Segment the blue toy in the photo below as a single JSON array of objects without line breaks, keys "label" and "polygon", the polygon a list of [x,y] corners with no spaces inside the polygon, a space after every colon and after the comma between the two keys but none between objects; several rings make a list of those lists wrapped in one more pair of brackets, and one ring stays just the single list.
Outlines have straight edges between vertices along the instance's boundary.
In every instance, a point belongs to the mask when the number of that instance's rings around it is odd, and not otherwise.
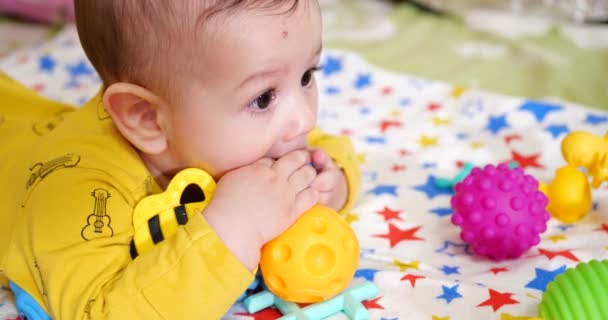
[{"label": "blue toy", "polygon": [[365,281],[328,300],[301,308],[295,303],[285,301],[266,290],[260,292],[245,299],[244,303],[245,307],[249,313],[255,313],[266,308],[275,306],[284,316],[278,319],[283,320],[320,320],[343,311],[351,320],[365,320],[369,319],[369,314],[367,310],[360,302],[374,298],[378,294],[378,290],[372,282]]}]

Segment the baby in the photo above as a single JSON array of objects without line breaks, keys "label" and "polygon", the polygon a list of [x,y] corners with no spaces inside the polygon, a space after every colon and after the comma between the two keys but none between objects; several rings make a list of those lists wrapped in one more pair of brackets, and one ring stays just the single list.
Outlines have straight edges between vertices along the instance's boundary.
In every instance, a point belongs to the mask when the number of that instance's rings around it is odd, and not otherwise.
[{"label": "baby", "polygon": [[[316,129],[317,93],[314,74],[319,68],[321,48],[321,21],[318,3],[313,0],[132,0],[75,0],[76,21],[82,46],[105,84],[98,94],[78,110],[40,97],[0,75],[0,135],[4,136],[0,149],[0,174],[5,182],[0,193],[0,269],[15,294],[18,311],[28,319],[219,319],[252,282],[263,245],[286,230],[302,213],[318,202],[342,211],[349,209],[359,188],[359,168],[349,139],[328,136]],[[217,188],[208,206],[179,230],[136,258],[130,256],[129,245],[133,237],[133,209],[142,198],[162,192],[177,172],[190,167],[203,169],[217,181]]]}]

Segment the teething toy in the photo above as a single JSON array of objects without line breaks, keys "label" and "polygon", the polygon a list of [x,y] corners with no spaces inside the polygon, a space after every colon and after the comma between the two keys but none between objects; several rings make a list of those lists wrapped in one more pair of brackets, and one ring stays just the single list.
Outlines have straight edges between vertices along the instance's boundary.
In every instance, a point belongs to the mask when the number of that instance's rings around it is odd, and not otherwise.
[{"label": "teething toy", "polygon": [[602,182],[608,179],[608,133],[603,137],[584,131],[575,131],[568,134],[562,142],[561,148],[563,157],[569,165],[576,167],[582,167],[586,168],[590,176],[593,177],[592,184],[592,188],[598,188]]},{"label": "teething toy", "polygon": [[191,168],[180,171],[171,181],[165,192],[144,198],[135,206],[133,217],[134,237],[130,245],[130,253],[133,258],[152,248],[157,243],[175,234],[179,225],[184,225],[193,215],[201,212],[207,206],[216,187],[215,183],[212,177],[202,170]]},{"label": "teething toy", "polygon": [[[359,259],[359,247],[356,236],[346,221],[333,210],[321,205],[316,205],[304,214],[283,234],[268,243],[262,248],[260,266],[265,281],[269,289],[278,296],[285,300],[304,303],[321,301],[333,297],[345,288],[354,276]],[[195,214],[200,214],[210,201],[216,186],[212,176],[199,169],[189,168],[178,173],[170,182],[165,192],[144,198],[137,205],[133,214],[134,237],[131,243],[131,256],[134,258],[150,249],[157,243],[174,235],[180,225],[185,224]]]},{"label": "teething toy", "polygon": [[548,197],[549,201],[547,209],[552,216],[565,223],[571,223],[576,221],[583,217],[592,208],[591,192],[587,176],[573,166],[565,166],[558,169],[552,182],[547,185],[542,183],[539,189]]},{"label": "teething toy", "polygon": [[539,316],[546,320],[576,320],[580,319],[591,320],[605,320],[608,316],[608,304],[606,303],[608,296],[608,260],[601,261],[593,260],[589,262],[579,264],[574,268],[567,269],[564,273],[557,276],[553,281],[549,283],[545,292],[539,305]]},{"label": "teething toy", "polygon": [[501,164],[496,167],[488,164],[484,169],[474,168],[466,178],[455,186],[455,194],[450,201],[454,210],[451,222],[461,227],[460,239],[470,244],[474,253],[496,260],[519,257],[522,253],[540,242],[539,234],[546,230],[546,223],[550,216],[545,208],[548,201],[546,196],[538,190],[538,181],[531,176],[524,174],[523,169],[519,168],[512,169],[506,164]]},{"label": "teething toy", "polygon": [[316,205],[304,214],[284,233],[264,246],[262,250],[260,265],[263,276],[268,287],[273,293],[285,300],[303,303],[310,303],[325,300],[337,294],[345,288],[354,276],[359,259],[359,247],[356,236],[346,221],[330,208],[320,205]]}]

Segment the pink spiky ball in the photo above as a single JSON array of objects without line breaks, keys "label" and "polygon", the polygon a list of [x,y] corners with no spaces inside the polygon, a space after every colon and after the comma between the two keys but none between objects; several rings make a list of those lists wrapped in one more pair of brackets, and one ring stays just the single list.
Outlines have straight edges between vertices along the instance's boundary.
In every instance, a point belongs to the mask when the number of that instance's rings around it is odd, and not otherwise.
[{"label": "pink spiky ball", "polygon": [[546,230],[546,222],[551,218],[546,209],[548,198],[538,190],[538,181],[520,168],[511,169],[507,164],[501,164],[496,167],[492,165],[487,165],[482,169],[474,168],[468,176],[461,182],[455,185],[455,193],[451,200],[451,204],[454,212],[451,220],[453,224],[460,226],[461,230],[460,236],[463,241],[469,244],[475,254],[488,257],[494,260],[517,258],[531,247],[537,245],[540,241],[540,234]]}]

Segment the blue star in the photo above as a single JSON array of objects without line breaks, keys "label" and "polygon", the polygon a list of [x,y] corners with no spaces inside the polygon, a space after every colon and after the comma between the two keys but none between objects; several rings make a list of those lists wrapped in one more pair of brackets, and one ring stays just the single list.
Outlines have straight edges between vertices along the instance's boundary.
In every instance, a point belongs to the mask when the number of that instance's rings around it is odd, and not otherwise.
[{"label": "blue star", "polygon": [[407,98],[402,98],[404,99],[401,99],[399,103],[401,107],[402,106],[405,107],[410,105],[411,104],[411,100]]},{"label": "blue star", "polygon": [[379,320],[399,320],[399,318],[389,318],[391,319],[387,318],[383,318],[383,317]]},{"label": "blue star", "polygon": [[354,87],[357,89],[363,89],[370,86],[371,84],[371,78],[370,74],[359,74],[355,82]]},{"label": "blue star", "polygon": [[538,123],[543,121],[547,114],[563,109],[563,107],[559,105],[538,101],[528,100],[521,106],[519,110],[531,112],[535,117]]},{"label": "blue star", "polygon": [[468,135],[465,133],[459,133],[455,136],[460,140],[464,140],[468,138]]},{"label": "blue star", "polygon": [[341,72],[343,68],[341,59],[330,56],[327,56],[327,58],[324,64],[323,63],[323,67],[322,71],[324,76],[329,76],[335,73]]},{"label": "blue star", "polygon": [[450,266],[444,265],[439,269],[446,275],[456,274],[460,274],[459,269],[458,271],[459,267],[457,266],[452,267]]},{"label": "blue star", "polygon": [[376,269],[360,269],[356,271],[354,276],[355,278],[360,277],[358,278],[363,278],[371,282],[373,282],[375,277],[375,274],[380,271]]},{"label": "blue star", "polygon": [[430,162],[425,162],[420,166],[424,169],[429,169],[434,168],[436,167],[436,163]]},{"label": "blue star", "polygon": [[[444,242],[443,246],[435,251],[437,253],[442,253],[451,257],[453,257],[459,255],[473,255],[470,251],[470,245],[469,245],[465,243],[460,244],[455,242],[449,241],[444,241]],[[451,246],[454,250],[449,250],[450,248]]]},{"label": "blue star", "polygon": [[561,135],[569,132],[569,128],[564,124],[560,124],[562,125],[551,125],[546,128],[545,131],[547,131],[552,134],[553,138],[557,138]]},{"label": "blue star", "polygon": [[588,114],[585,120],[585,122],[592,125],[596,125],[601,123],[608,122],[608,116],[604,115],[599,115],[591,114],[592,113]]},{"label": "blue star", "polygon": [[66,67],[71,76],[74,77],[92,75],[96,74],[95,73],[95,72],[84,60],[74,65],[69,65]]},{"label": "blue star", "polygon": [[369,180],[367,181],[374,181],[376,180],[378,175],[377,171],[372,171],[368,172],[366,171],[362,171],[361,174],[363,178],[368,178]]},{"label": "blue star", "polygon": [[556,227],[562,231],[562,232],[566,232],[568,229],[576,227],[572,224],[568,224],[564,225],[563,224]]},{"label": "blue star", "polygon": [[366,115],[370,113],[370,109],[367,107],[363,107],[360,109],[360,113],[363,115]]},{"label": "blue star", "polygon": [[330,86],[325,88],[325,93],[328,95],[337,95],[341,93],[341,91],[338,87]]},{"label": "blue star", "polygon": [[483,101],[480,99],[475,99],[473,100],[467,100],[465,105],[462,111],[462,113],[471,118],[475,116],[480,114],[484,109]]},{"label": "blue star", "polygon": [[385,137],[377,137],[367,136],[366,139],[368,144],[386,144],[386,140]]},{"label": "blue star", "polygon": [[436,183],[435,182],[435,177],[431,175],[430,174],[425,184],[419,185],[414,187],[414,189],[425,193],[427,197],[427,198],[432,199],[437,196],[442,195],[452,195],[452,191],[450,189],[437,187]]},{"label": "blue star", "polygon": [[39,67],[40,71],[42,71],[53,72],[56,65],[56,61],[50,56],[48,55],[44,55],[39,58]]},{"label": "blue star", "polygon": [[488,121],[488,123],[486,127],[486,129],[490,131],[494,134],[497,134],[501,129],[510,128],[510,126],[507,122],[506,119],[506,115],[502,115],[500,116],[491,116]]},{"label": "blue star", "polygon": [[451,208],[437,208],[430,210],[430,212],[439,216],[440,217],[448,216],[449,215],[453,213],[453,209]]},{"label": "blue star", "polygon": [[526,288],[536,289],[544,292],[548,284],[553,281],[556,276],[566,271],[566,265],[562,265],[561,267],[552,271],[539,268],[535,268],[536,275],[534,279],[525,285]]},{"label": "blue star", "polygon": [[361,248],[360,251],[360,259],[366,258],[365,257],[365,255],[369,254],[373,254],[375,253],[375,249],[373,248]]},{"label": "blue star", "polygon": [[443,291],[442,295],[435,297],[438,299],[445,299],[448,304],[453,300],[457,298],[461,298],[463,296],[457,291],[459,286],[460,285],[454,285],[453,287],[449,287],[442,285],[442,291]]},{"label": "blue star", "polygon": [[384,194],[389,194],[391,195],[398,196],[397,191],[398,186],[396,185],[378,185],[373,189],[367,192],[369,193],[373,193],[377,196]]}]

